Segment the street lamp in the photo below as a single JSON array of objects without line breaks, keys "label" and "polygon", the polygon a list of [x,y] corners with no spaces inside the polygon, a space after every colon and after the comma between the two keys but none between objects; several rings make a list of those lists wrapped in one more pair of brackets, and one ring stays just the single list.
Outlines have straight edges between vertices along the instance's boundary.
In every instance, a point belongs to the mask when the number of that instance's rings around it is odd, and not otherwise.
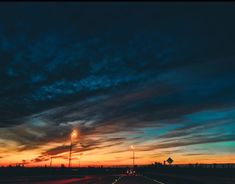
[{"label": "street lamp", "polygon": [[51,155],[50,160],[50,167],[52,167],[52,161],[53,157]]},{"label": "street lamp", "polygon": [[133,152],[133,167],[134,169],[135,161],[134,163],[135,156],[135,152],[134,154],[135,147],[132,145],[130,146]]},{"label": "street lamp", "polygon": [[83,154],[84,153],[80,153],[79,156],[79,169],[80,167],[80,161]]},{"label": "street lamp", "polygon": [[72,142],[73,138],[76,138],[77,136],[77,131],[73,130],[71,134],[70,135],[70,146],[69,159],[69,169],[71,165],[71,161],[72,147]]}]

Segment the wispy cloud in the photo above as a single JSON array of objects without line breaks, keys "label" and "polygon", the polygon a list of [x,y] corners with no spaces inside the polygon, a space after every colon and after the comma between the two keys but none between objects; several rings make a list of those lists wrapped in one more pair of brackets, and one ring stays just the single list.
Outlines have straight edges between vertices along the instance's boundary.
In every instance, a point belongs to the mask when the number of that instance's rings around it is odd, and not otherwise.
[{"label": "wispy cloud", "polygon": [[[74,148],[75,153],[82,151],[87,152],[97,149],[104,153],[114,153],[123,152],[129,144],[143,144],[142,150],[147,152],[156,149],[164,149],[219,142],[234,141],[234,133],[235,82],[233,44],[235,40],[234,34],[235,28],[232,23],[235,15],[232,8],[223,6],[200,7],[200,16],[196,7],[187,4],[177,8],[172,5],[161,5],[157,6],[120,4],[116,6],[108,4],[99,9],[94,5],[82,4],[58,6],[53,10],[54,5],[38,6],[26,3],[16,6],[5,3],[0,9],[0,55],[3,61],[0,70],[0,144],[5,149],[12,147],[19,152],[40,149],[47,144],[51,146],[42,150],[36,162],[45,159],[49,156],[59,156],[68,150],[68,139],[72,129],[79,129],[79,141]],[[104,149],[117,145],[120,149],[108,150]],[[152,128],[157,131],[150,134],[147,130]],[[215,25],[210,23],[215,20],[219,21]],[[45,12],[39,16],[37,12]],[[218,10],[224,12],[218,15]],[[50,145],[55,142],[59,145]]]}]

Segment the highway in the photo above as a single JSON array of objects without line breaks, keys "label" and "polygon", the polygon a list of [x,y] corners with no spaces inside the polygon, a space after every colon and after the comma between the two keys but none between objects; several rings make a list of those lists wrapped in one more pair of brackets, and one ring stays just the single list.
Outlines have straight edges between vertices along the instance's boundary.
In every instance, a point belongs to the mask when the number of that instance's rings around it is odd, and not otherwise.
[{"label": "highway", "polygon": [[82,179],[69,179],[53,181],[48,182],[48,181],[32,183],[33,184],[72,184],[164,184],[166,183],[159,182],[143,176],[106,176],[102,177],[89,177]]},{"label": "highway", "polygon": [[207,177],[209,176],[202,176],[198,177],[194,176],[172,175],[174,174],[166,175],[159,174],[154,176],[152,175],[146,176],[134,176],[114,175],[92,176],[88,176],[83,178],[79,178],[69,179],[50,181],[37,182],[27,183],[28,184],[211,184],[209,183],[218,184],[233,184],[235,183],[235,179],[233,178],[223,178],[215,176]]},{"label": "highway", "polygon": [[120,177],[116,182],[113,182],[113,184],[166,184],[159,181],[155,180],[154,180],[144,176],[122,176],[124,177]]},{"label": "highway", "polygon": [[88,175],[84,177],[76,178],[77,177],[65,178],[57,178],[52,179],[45,176],[37,177],[33,177],[9,178],[2,180],[0,178],[0,183],[7,184],[211,184],[209,183],[218,184],[235,184],[235,177],[231,177],[206,176],[204,175],[198,176],[175,174],[154,174],[150,174],[134,176],[116,175]]},{"label": "highway", "polygon": [[70,178],[50,179],[45,176],[46,177],[33,177],[31,178],[27,177],[13,178],[9,178],[2,180],[0,178],[0,183],[9,184],[16,184],[14,183],[21,184],[111,184],[117,180],[119,177],[120,179],[120,175],[90,175],[80,178],[74,178],[76,177]]},{"label": "highway", "polygon": [[113,175],[102,175],[98,176],[92,175],[94,176],[87,176],[83,178],[77,178],[59,179],[49,180],[45,179],[41,179],[41,181],[33,181],[27,180],[27,178],[19,180],[10,180],[3,182],[6,184],[11,184],[15,183],[20,184],[166,184],[158,181],[154,181],[154,180],[144,176],[133,176]]}]

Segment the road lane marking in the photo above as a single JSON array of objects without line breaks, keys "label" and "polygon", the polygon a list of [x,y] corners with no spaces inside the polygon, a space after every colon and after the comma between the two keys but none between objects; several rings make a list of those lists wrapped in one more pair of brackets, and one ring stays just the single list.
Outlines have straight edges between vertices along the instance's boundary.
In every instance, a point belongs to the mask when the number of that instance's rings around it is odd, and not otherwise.
[{"label": "road lane marking", "polygon": [[116,184],[123,176],[121,176],[117,179],[115,179],[115,181],[111,184]]},{"label": "road lane marking", "polygon": [[160,184],[165,184],[165,183],[155,180],[145,176],[142,176],[149,180],[153,181]]}]

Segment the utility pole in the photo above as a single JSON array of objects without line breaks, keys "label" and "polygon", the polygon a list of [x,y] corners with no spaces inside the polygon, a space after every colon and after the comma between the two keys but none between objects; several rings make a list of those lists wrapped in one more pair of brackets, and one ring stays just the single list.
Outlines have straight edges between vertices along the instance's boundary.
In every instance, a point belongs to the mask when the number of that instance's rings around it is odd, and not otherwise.
[{"label": "utility pole", "polygon": [[69,157],[69,162],[68,166],[70,169],[71,165],[71,161],[72,149],[72,140],[74,136],[74,138],[77,137],[77,132],[74,130],[70,135],[70,144]]},{"label": "utility pole", "polygon": [[50,158],[50,167],[52,167],[52,155]]},{"label": "utility pole", "polygon": [[133,150],[133,167],[134,169],[135,161],[134,148]]},{"label": "utility pole", "polygon": [[133,168],[134,170],[135,160],[135,155],[134,151],[135,149],[133,145],[131,145],[131,148],[133,152],[133,158],[132,156],[133,160]]},{"label": "utility pole", "polygon": [[71,159],[72,145],[72,135],[70,139],[70,144],[69,157],[69,169],[71,165]]}]

